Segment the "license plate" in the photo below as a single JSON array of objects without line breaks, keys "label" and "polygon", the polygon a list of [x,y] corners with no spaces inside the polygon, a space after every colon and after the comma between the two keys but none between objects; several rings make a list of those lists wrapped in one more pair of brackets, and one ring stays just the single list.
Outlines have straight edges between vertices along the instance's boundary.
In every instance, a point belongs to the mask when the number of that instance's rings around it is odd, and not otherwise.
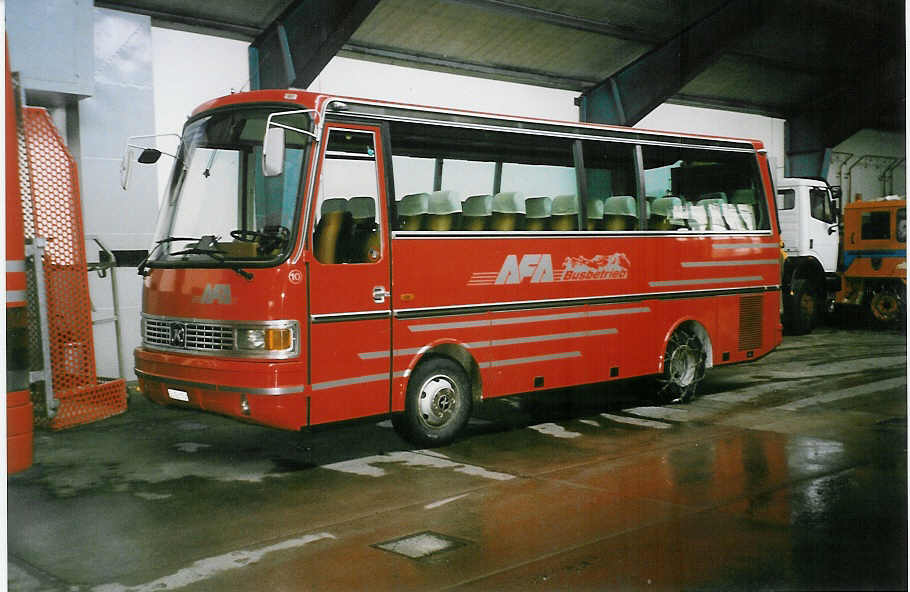
[{"label": "license plate", "polygon": [[187,402],[189,401],[189,397],[187,392],[181,390],[173,389],[168,388],[167,390],[169,398],[181,401]]}]

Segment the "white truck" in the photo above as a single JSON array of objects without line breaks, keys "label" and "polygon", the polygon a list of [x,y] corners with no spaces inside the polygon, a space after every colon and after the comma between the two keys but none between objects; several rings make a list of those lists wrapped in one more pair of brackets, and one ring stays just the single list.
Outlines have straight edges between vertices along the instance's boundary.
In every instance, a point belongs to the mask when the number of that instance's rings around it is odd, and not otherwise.
[{"label": "white truck", "polygon": [[841,289],[841,278],[838,273],[839,257],[839,239],[840,187],[829,187],[825,180],[809,178],[785,178],[779,180],[777,190],[777,208],[786,259],[782,269],[783,320],[785,330],[792,334],[803,334],[811,332],[825,309],[833,306],[833,295]]}]

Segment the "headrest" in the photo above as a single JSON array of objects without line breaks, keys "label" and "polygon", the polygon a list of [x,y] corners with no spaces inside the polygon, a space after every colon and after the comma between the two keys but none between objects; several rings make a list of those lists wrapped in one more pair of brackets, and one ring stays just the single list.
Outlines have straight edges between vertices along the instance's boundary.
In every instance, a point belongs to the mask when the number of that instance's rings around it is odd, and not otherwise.
[{"label": "headrest", "polygon": [[588,219],[601,220],[604,216],[604,200],[600,198],[591,198],[586,201],[586,218]]},{"label": "headrest", "polygon": [[552,215],[578,215],[578,199],[576,195],[571,194],[557,195],[553,198],[552,209]]},{"label": "headrest", "polygon": [[436,191],[430,194],[428,198],[428,214],[441,215],[457,213],[461,212],[461,203],[455,191],[445,190],[443,191]]},{"label": "headrest", "polygon": [[725,192],[712,192],[710,193],[702,194],[699,199],[697,203],[701,205],[718,204],[727,203],[727,197]]},{"label": "headrest", "polygon": [[735,204],[745,204],[750,205],[755,203],[755,192],[751,189],[738,189],[733,192],[730,203]]},{"label": "headrest", "polygon": [[375,200],[371,197],[351,197],[347,203],[347,210],[354,219],[375,219]]},{"label": "headrest", "polygon": [[604,211],[605,215],[616,215],[638,217],[638,209],[636,199],[631,196],[613,196],[606,198],[604,205]]},{"label": "headrest", "polygon": [[336,212],[346,212],[347,200],[344,198],[330,198],[323,201],[320,210],[321,215]]},{"label": "headrest", "polygon": [[468,217],[483,217],[492,215],[492,205],[493,197],[490,195],[475,195],[469,197],[462,202],[462,215]]},{"label": "headrest", "polygon": [[502,192],[495,195],[492,202],[492,212],[499,213],[508,213],[513,214],[518,213],[525,214],[525,202],[520,192]]},{"label": "headrest", "polygon": [[526,217],[532,219],[549,218],[551,214],[552,204],[552,198],[543,196],[541,197],[533,197],[525,199]]},{"label": "headrest", "polygon": [[397,212],[399,216],[414,216],[428,213],[428,193],[416,193],[404,196],[397,204]]},{"label": "headrest", "polygon": [[679,197],[670,197],[656,198],[652,205],[652,212],[656,215],[667,217],[671,217],[673,213],[673,208],[676,206],[682,207],[682,201]]}]

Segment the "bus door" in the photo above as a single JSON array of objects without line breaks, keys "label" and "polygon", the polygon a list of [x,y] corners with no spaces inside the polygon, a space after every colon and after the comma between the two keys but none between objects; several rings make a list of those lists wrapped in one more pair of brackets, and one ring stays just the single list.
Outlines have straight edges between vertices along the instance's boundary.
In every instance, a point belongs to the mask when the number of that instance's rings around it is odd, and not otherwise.
[{"label": "bus door", "polygon": [[387,212],[379,127],[327,123],[320,146],[321,156],[309,219],[310,262],[309,266],[310,338],[309,346],[311,387],[310,424],[316,424],[389,412],[391,323],[390,264]]}]

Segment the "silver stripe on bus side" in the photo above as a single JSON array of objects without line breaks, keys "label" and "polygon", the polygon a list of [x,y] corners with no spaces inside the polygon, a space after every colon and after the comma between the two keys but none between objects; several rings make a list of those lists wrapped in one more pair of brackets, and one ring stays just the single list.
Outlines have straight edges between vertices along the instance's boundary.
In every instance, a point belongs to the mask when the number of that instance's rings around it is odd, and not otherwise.
[{"label": "silver stripe on bus side", "polygon": [[[607,316],[650,312],[650,307],[635,307],[631,308],[613,309],[580,312],[525,316],[473,321],[457,321],[445,323],[417,324],[409,325],[408,329],[412,332],[419,332],[437,330],[469,328],[488,326],[496,326],[551,321],[579,319],[588,316]],[[584,304],[577,305],[582,307]]]},{"label": "silver stripe on bus side", "polygon": [[[311,387],[314,391],[351,385],[379,381],[389,378],[389,372],[384,373],[327,381],[312,384]],[[393,378],[403,377],[408,375],[408,370],[391,373]]]},{"label": "silver stripe on bus side", "polygon": [[712,249],[761,249],[780,248],[780,243],[716,243],[712,245]]},{"label": "silver stripe on bus side", "polygon": [[571,352],[563,352],[543,355],[492,361],[478,364],[479,368],[499,367],[522,364],[573,358],[582,357],[581,353],[576,350]]},{"label": "silver stripe on bus side", "polygon": [[[599,329],[565,333],[540,335],[487,341],[472,342],[462,344],[469,349],[478,349],[510,345],[542,342],[558,340],[617,334],[618,330],[614,328]],[[427,346],[419,348],[413,348],[397,349],[392,352],[393,357],[409,355],[418,355],[431,348]],[[378,359],[390,357],[387,351],[362,352],[357,355],[361,359]]]},{"label": "silver stripe on bus side", "polygon": [[723,283],[734,282],[757,281],[763,280],[763,276],[740,276],[738,277],[716,278],[686,279],[687,280],[671,280],[653,281],[649,282],[649,286],[653,287],[676,286]]},{"label": "silver stripe on bus side", "polygon": [[763,260],[751,260],[729,261],[695,261],[681,262],[681,266],[684,268],[709,267],[728,267],[751,265],[756,265],[777,264],[779,259],[765,259]]},{"label": "silver stripe on bus side", "polygon": [[362,320],[367,320],[387,318],[391,317],[391,310],[382,310],[378,311],[364,311],[322,314],[310,314],[311,323],[315,324]]},{"label": "silver stripe on bus side", "polygon": [[6,300],[8,304],[10,303],[27,302],[27,290],[6,290]]},{"label": "silver stripe on bus side", "polygon": [[7,260],[6,263],[6,269],[5,267],[7,273],[21,273],[26,271],[26,264],[24,260]]}]

